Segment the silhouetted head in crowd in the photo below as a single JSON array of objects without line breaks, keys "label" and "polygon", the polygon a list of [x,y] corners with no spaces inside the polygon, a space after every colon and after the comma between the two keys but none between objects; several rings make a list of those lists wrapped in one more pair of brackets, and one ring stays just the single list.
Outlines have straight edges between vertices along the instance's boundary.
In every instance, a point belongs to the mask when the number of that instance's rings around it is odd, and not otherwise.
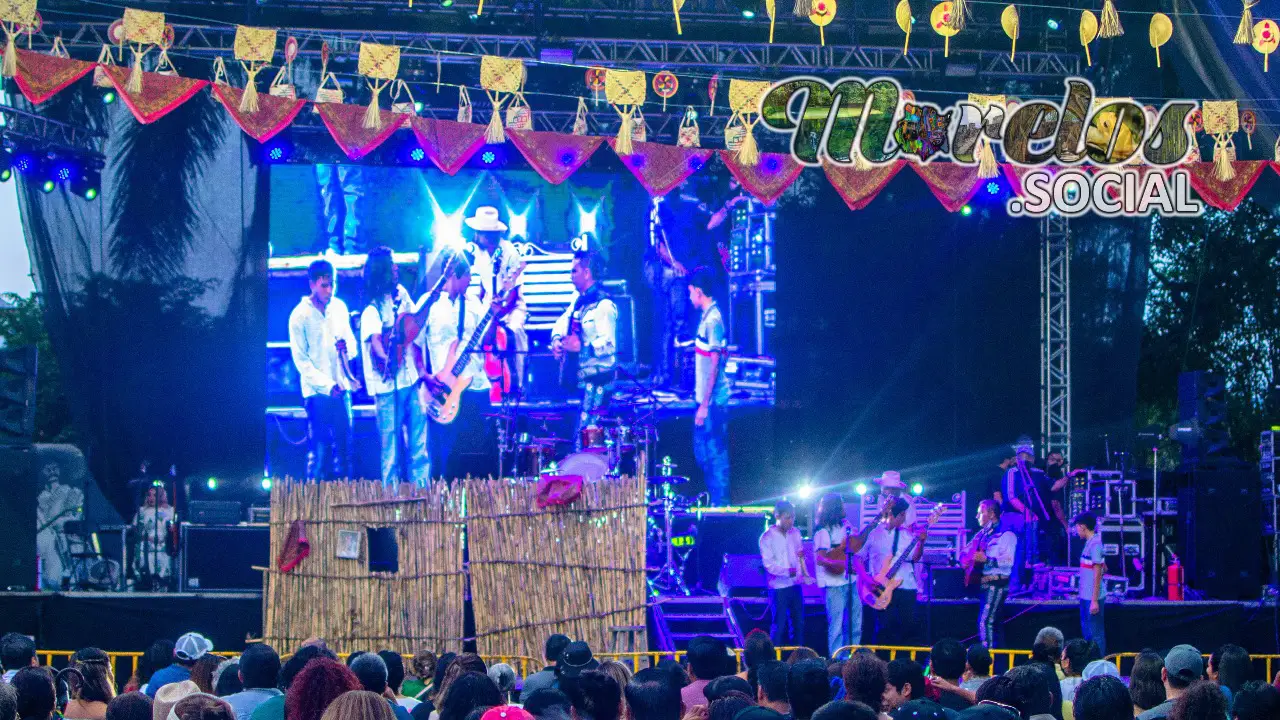
[{"label": "silhouetted head in crowd", "polygon": [[433,682],[431,694],[432,698],[439,698],[444,679],[450,667],[457,657],[457,653],[445,652],[438,659],[434,669]]},{"label": "silhouetted head in crowd", "polygon": [[[16,720],[17,716],[17,700],[16,693],[12,686],[7,683],[0,682],[0,719],[5,720]],[[147,718],[140,718],[137,720],[149,720],[150,711],[148,706],[148,711]],[[134,720],[131,718],[116,718],[113,720]]]},{"label": "silhouetted head in crowd", "polygon": [[[454,682],[467,673],[476,673],[485,676],[487,681],[487,666],[476,653],[462,653],[454,658],[449,664],[438,689],[436,705],[438,709]],[[464,720],[462,717],[456,720]]]},{"label": "silhouetted head in crowd", "polygon": [[1031,663],[1015,667],[1003,676],[1012,682],[1013,700],[1010,704],[1017,708],[1024,720],[1034,715],[1043,714],[1053,714],[1055,690],[1061,693],[1055,676],[1051,677],[1042,665]]},{"label": "silhouetted head in crowd", "polygon": [[1144,650],[1138,655],[1130,672],[1129,689],[1130,700],[1135,710],[1144,711],[1152,709],[1166,700],[1166,693],[1162,677],[1164,666],[1164,658],[1160,654],[1150,650]]},{"label": "silhouetted head in crowd", "polygon": [[1226,697],[1217,684],[1210,681],[1198,681],[1190,686],[1177,698],[1169,715],[1169,720],[1216,720],[1227,716],[1228,708]]},{"label": "silhouetted head in crowd", "polygon": [[1061,657],[1062,668],[1064,673],[1069,676],[1081,676],[1088,663],[1101,658],[1096,644],[1081,638],[1074,638],[1065,644]]},{"label": "silhouetted head in crowd", "polygon": [[286,720],[320,720],[328,706],[339,696],[346,692],[362,689],[360,682],[352,670],[333,658],[318,656],[305,663],[288,686],[285,703]]},{"label": "silhouetted head in crowd", "polygon": [[819,655],[813,650],[807,647],[798,647],[790,653],[786,660],[787,665],[792,665],[805,660],[819,659]]},{"label": "silhouetted head in crowd", "polygon": [[890,714],[893,720],[948,720],[947,711],[936,703],[923,698],[912,700],[900,706]]},{"label": "silhouetted head in crowd", "polygon": [[923,698],[925,690],[923,669],[917,662],[903,658],[898,658],[890,662],[887,667],[887,683],[884,690],[882,708],[886,712],[891,712],[911,700]]},{"label": "silhouetted head in crowd", "polygon": [[845,699],[863,703],[878,710],[882,705],[887,682],[887,663],[872,652],[854,652],[844,666],[841,672],[846,694]]},{"label": "silhouetted head in crowd", "polygon": [[752,670],[755,674],[757,681],[756,703],[769,707],[783,714],[790,714],[788,690],[789,666],[777,660],[772,660],[758,663]]},{"label": "silhouetted head in crowd", "polygon": [[167,639],[158,639],[151,644],[140,659],[137,670],[136,675],[140,683],[145,684],[156,671],[172,663],[175,644],[173,640]]},{"label": "silhouetted head in crowd", "polygon": [[214,672],[214,694],[219,697],[223,697],[240,692],[244,690],[243,682],[239,676],[239,663],[235,660],[225,660]]},{"label": "silhouetted head in crowd", "polygon": [[752,668],[763,662],[778,660],[775,647],[767,633],[759,629],[755,629],[745,637],[742,658],[746,669]]},{"label": "silhouetted head in crowd", "polygon": [[72,699],[84,702],[96,702],[109,703],[115,696],[115,681],[109,656],[101,649],[89,647],[78,651],[71,657],[68,668],[59,674],[59,678],[67,683],[68,696]]},{"label": "silhouetted head in crowd", "polygon": [[812,720],[876,720],[879,713],[864,703],[841,700],[828,703],[817,710],[812,717]]},{"label": "silhouetted head in crowd", "polygon": [[750,698],[753,697],[749,683],[745,680],[735,675],[727,675],[718,678],[710,682],[702,691],[709,702],[713,702],[731,692],[739,692]]},{"label": "silhouetted head in crowd", "polygon": [[966,670],[974,677],[987,677],[991,675],[992,659],[990,652],[985,646],[980,643],[975,643],[969,647],[966,653]]},{"label": "silhouetted head in crowd", "polygon": [[503,704],[508,704],[511,700],[512,693],[516,686],[517,682],[516,672],[511,666],[505,663],[497,663],[488,667],[486,674],[495,684],[498,688],[503,700]]},{"label": "silhouetted head in crowd", "polygon": [[226,701],[206,693],[196,693],[181,699],[174,706],[171,712],[171,717],[175,717],[179,720],[237,720],[234,711]]},{"label": "silhouetted head in crowd", "polygon": [[747,708],[754,706],[754,702],[747,694],[735,690],[727,693],[709,704],[708,711],[708,720],[733,720],[738,713]]},{"label": "silhouetted head in crowd", "polygon": [[276,687],[281,668],[281,662],[278,653],[269,645],[265,643],[253,643],[248,645],[240,657],[238,664],[238,674],[244,689],[267,689]]},{"label": "silhouetted head in crowd", "polygon": [[636,673],[624,688],[625,699],[633,720],[681,720],[681,701],[680,692],[673,681],[669,672],[661,668],[646,668]]},{"label": "silhouetted head in crowd", "polygon": [[1228,689],[1234,694],[1247,682],[1252,679],[1252,661],[1247,651],[1238,645],[1232,644],[1226,644],[1214,651],[1210,656],[1207,668],[1208,677],[1220,686]]},{"label": "silhouetted head in crowd", "polygon": [[787,691],[793,717],[797,720],[809,720],[818,708],[830,701],[831,690],[825,665],[821,660],[814,659],[800,661],[790,666],[788,674]]},{"label": "silhouetted head in crowd", "polygon": [[322,645],[305,645],[297,650],[281,667],[277,687],[286,692],[296,677],[307,664],[317,659],[323,658],[337,661],[337,655]]},{"label": "silhouetted head in crowd", "polygon": [[441,699],[439,706],[440,720],[465,720],[472,710],[478,707],[492,707],[502,704],[501,695],[496,685],[482,672],[467,671],[455,678]]},{"label": "silhouetted head in crowd", "polygon": [[16,694],[17,702],[17,714],[20,720],[46,720],[53,715],[55,704],[55,696],[53,678],[45,668],[27,666],[19,669],[10,681]]},{"label": "silhouetted head in crowd", "polygon": [[[1062,649],[1065,642],[1065,638],[1061,630],[1052,626],[1046,626],[1038,632],[1033,644],[1033,660],[1056,664],[1061,654]],[[1037,654],[1036,646],[1042,646]]]},{"label": "silhouetted head in crowd", "polygon": [[152,720],[152,702],[150,698],[141,692],[130,692],[117,696],[108,703],[106,714],[106,720]]},{"label": "silhouetted head in crowd", "polygon": [[332,702],[322,716],[322,720],[394,720],[395,716],[390,704],[380,695],[367,691],[355,691],[346,693]]},{"label": "silhouetted head in crowd", "polygon": [[1134,717],[1132,705],[1128,691],[1123,682],[1111,676],[1099,676],[1084,682],[1077,688],[1073,706],[1075,716],[1087,720],[1128,720]]},{"label": "silhouetted head in crowd", "polygon": [[399,695],[401,686],[405,678],[405,670],[403,656],[396,652],[389,650],[381,650],[376,654],[382,660],[387,670],[387,687],[392,690],[395,694]]},{"label": "silhouetted head in crowd", "polygon": [[411,661],[412,676],[423,682],[429,681],[433,677],[436,665],[438,661],[435,653],[427,650],[422,650],[414,654]]},{"label": "silhouetted head in crowd", "polygon": [[957,684],[964,673],[966,662],[966,654],[963,645],[957,640],[950,638],[945,638],[935,643],[931,650],[929,661],[932,674]]},{"label": "silhouetted head in crowd", "polygon": [[388,669],[382,658],[375,654],[365,652],[350,662],[349,666],[351,670],[359,680],[363,689],[380,695],[385,692],[388,686]]},{"label": "silhouetted head in crowd", "polygon": [[524,709],[537,718],[543,718],[550,711],[554,710],[566,717],[570,716],[572,704],[569,698],[563,691],[553,688],[544,688],[531,692],[523,704]]},{"label": "silhouetted head in crowd", "polygon": [[570,644],[571,640],[568,636],[561,634],[552,634],[547,640],[544,646],[544,657],[549,666],[557,663],[566,647]]},{"label": "silhouetted head in crowd", "polygon": [[36,665],[36,650],[35,643],[28,637],[15,632],[10,632],[0,637],[0,664],[5,672],[18,670],[22,668]]},{"label": "silhouetted head in crowd", "polygon": [[1264,720],[1280,718],[1280,689],[1263,681],[1252,681],[1244,684],[1234,696],[1232,707],[1232,720]]},{"label": "silhouetted head in crowd", "polygon": [[707,636],[699,636],[692,639],[689,644],[687,654],[689,670],[692,677],[697,680],[710,681],[724,674],[726,659],[728,655],[727,647],[723,641]]},{"label": "silhouetted head in crowd", "polygon": [[[190,678],[199,687],[201,692],[212,695],[214,691],[213,677],[216,670],[224,659],[211,653],[206,653],[196,660],[192,666]],[[179,658],[180,664],[183,659]]]},{"label": "silhouetted head in crowd", "polygon": [[584,671],[574,676],[562,678],[561,687],[570,698],[576,720],[618,720],[622,691],[615,679],[605,672],[597,669]]}]

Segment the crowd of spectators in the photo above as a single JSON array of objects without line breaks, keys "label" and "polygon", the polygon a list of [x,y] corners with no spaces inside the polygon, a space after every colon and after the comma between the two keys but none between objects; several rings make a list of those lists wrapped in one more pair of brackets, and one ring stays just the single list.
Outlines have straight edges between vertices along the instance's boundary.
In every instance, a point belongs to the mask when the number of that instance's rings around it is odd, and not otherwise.
[{"label": "crowd of spectators", "polygon": [[0,638],[0,720],[1135,720],[1280,720],[1280,688],[1255,677],[1255,662],[1242,647],[1227,644],[1206,657],[1196,648],[1182,643],[1163,653],[1144,651],[1134,659],[1127,677],[1088,640],[1064,638],[1058,630],[1046,627],[1037,637],[1030,660],[995,674],[990,651],[945,638],[929,649],[927,667],[905,656],[887,660],[865,649],[841,659],[827,659],[804,647],[782,659],[765,633],[755,631],[746,638],[740,660],[723,641],[706,635],[693,638],[681,663],[668,659],[634,672],[631,664],[597,659],[588,643],[557,634],[545,641],[545,664],[523,677],[508,663],[488,664],[477,654],[419,651],[409,661],[398,651],[352,652],[342,659],[319,638],[305,642],[284,660],[269,644],[253,643],[234,659],[215,654],[212,642],[197,633],[157,642],[141,657],[134,675],[118,683],[109,654],[92,646],[75,652],[60,671],[39,665],[33,640],[12,632]]}]

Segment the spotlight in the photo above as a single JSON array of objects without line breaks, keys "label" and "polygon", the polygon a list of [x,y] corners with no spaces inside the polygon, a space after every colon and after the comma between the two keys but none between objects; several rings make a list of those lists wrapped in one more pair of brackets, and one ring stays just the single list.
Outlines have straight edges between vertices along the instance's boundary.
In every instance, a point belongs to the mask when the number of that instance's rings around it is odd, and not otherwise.
[{"label": "spotlight", "polygon": [[481,157],[482,162],[487,165],[492,165],[496,160],[496,155],[494,151],[489,150],[484,152]]},{"label": "spotlight", "polygon": [[57,183],[68,182],[74,177],[78,177],[80,174],[74,162],[65,159],[57,162],[54,167],[53,178]]},{"label": "spotlight", "polygon": [[25,175],[33,174],[39,170],[41,166],[41,159],[31,151],[21,151],[13,158],[13,167],[19,172]]},{"label": "spotlight", "polygon": [[744,9],[741,13],[742,17],[746,19],[753,19],[755,16],[755,11],[748,9]]},{"label": "spotlight", "polygon": [[46,194],[52,193],[56,187],[56,183],[51,179],[46,179],[41,187],[42,192]]},{"label": "spotlight", "polygon": [[114,103],[116,101],[117,97],[115,92],[111,90],[108,90],[102,94],[102,100],[103,104],[109,105]]},{"label": "spotlight", "polygon": [[796,493],[799,498],[803,500],[806,500],[812,497],[814,493],[814,487],[806,480],[797,488]]},{"label": "spotlight", "polygon": [[1046,23],[1049,30],[1056,31],[1060,28],[1060,24],[1057,20],[1053,18],[1049,18]]},{"label": "spotlight", "polygon": [[219,486],[219,480],[215,477],[211,477],[207,479],[205,484],[207,489],[210,491],[216,491]]},{"label": "spotlight", "polygon": [[264,148],[264,155],[269,162],[276,163],[280,163],[287,162],[292,154],[293,150],[292,142],[289,139],[276,136]]},{"label": "spotlight", "polygon": [[440,5],[444,8],[448,8],[453,6],[455,0],[441,0]]},{"label": "spotlight", "polygon": [[260,483],[262,490],[267,491],[271,491],[273,484],[273,480],[269,477],[263,477]]},{"label": "spotlight", "polygon": [[923,491],[923,485],[918,482],[913,483],[910,489],[912,495],[917,496],[922,495]]},{"label": "spotlight", "polygon": [[994,195],[998,194],[1000,188],[998,183],[994,181],[991,181],[986,184],[986,190],[988,194]]},{"label": "spotlight", "polygon": [[424,104],[420,101],[415,101],[414,103],[415,113],[420,114],[424,111]]},{"label": "spotlight", "polygon": [[960,210],[960,214],[964,217],[968,217],[972,215],[973,211],[972,207],[966,203]]},{"label": "spotlight", "polygon": [[868,485],[864,482],[858,482],[855,487],[855,493],[859,496],[865,496],[868,491]]},{"label": "spotlight", "polygon": [[421,147],[415,148],[410,152],[410,159],[414,162],[422,162],[425,158],[425,152]]},{"label": "spotlight", "polygon": [[69,183],[69,188],[73,193],[91,201],[97,198],[100,192],[101,182],[101,176],[99,171],[95,170],[85,170],[72,177]]},{"label": "spotlight", "polygon": [[6,165],[0,168],[0,182],[6,182],[12,178],[13,174],[13,170],[11,166]]}]

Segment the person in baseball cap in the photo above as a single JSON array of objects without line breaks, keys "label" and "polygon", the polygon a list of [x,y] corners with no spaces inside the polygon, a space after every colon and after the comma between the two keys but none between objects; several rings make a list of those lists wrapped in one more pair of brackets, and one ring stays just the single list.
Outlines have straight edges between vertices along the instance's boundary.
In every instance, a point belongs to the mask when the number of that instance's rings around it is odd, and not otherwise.
[{"label": "person in baseball cap", "polygon": [[1203,656],[1197,648],[1187,644],[1181,644],[1173,647],[1165,657],[1165,666],[1161,673],[1166,693],[1166,701],[1138,715],[1137,720],[1164,720],[1169,717],[1175,702],[1190,686],[1204,676],[1205,666]]},{"label": "person in baseball cap", "polygon": [[175,644],[173,655],[174,663],[155,672],[146,687],[145,694],[155,699],[159,690],[168,684],[191,679],[191,669],[200,659],[213,650],[213,642],[197,632],[190,632],[181,636]]}]

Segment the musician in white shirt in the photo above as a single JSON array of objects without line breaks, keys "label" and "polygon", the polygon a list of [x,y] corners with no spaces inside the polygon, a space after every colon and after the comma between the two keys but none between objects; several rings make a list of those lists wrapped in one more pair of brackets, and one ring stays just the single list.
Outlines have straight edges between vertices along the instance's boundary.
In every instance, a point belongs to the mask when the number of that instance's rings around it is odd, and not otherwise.
[{"label": "musician in white shirt", "polygon": [[508,227],[501,220],[497,209],[490,206],[476,208],[475,216],[464,220],[465,225],[472,230],[476,251],[471,262],[472,277],[476,281],[468,292],[477,302],[487,305],[497,291],[501,277],[514,277],[512,310],[499,320],[511,336],[512,374],[517,389],[522,380],[524,363],[528,348],[528,337],[525,327],[528,315],[527,304],[522,292],[523,276],[516,277],[515,271],[523,258],[515,245],[506,238]]},{"label": "musician in white shirt", "polygon": [[348,308],[342,300],[334,295],[334,268],[327,260],[317,260],[308,267],[310,294],[302,298],[289,317],[288,328],[292,360],[299,373],[301,390],[308,421],[308,454],[307,477],[310,481],[352,477],[352,425],[351,392],[360,387],[346,363],[360,352],[352,329]]},{"label": "musician in white shirt", "polygon": [[801,533],[794,526],[795,510],[792,504],[784,500],[775,504],[774,513],[775,524],[761,535],[758,543],[767,577],[770,601],[773,611],[772,640],[776,646],[804,645],[804,626],[803,593],[799,584],[807,578]]},{"label": "musician in white shirt", "polygon": [[1017,536],[1014,532],[1000,529],[1001,506],[993,499],[984,499],[978,504],[977,519],[982,528],[975,536],[966,552],[965,563],[972,563],[973,574],[980,579],[982,591],[979,619],[979,638],[981,643],[989,648],[996,648],[996,633],[1003,606],[1009,590],[1010,580],[1016,554]]},{"label": "musician in white shirt", "polygon": [[583,392],[575,448],[581,450],[581,430],[594,426],[607,408],[611,398],[616,364],[617,342],[616,334],[618,311],[616,303],[605,293],[598,280],[603,271],[603,257],[594,250],[594,241],[589,234],[582,237],[588,249],[575,253],[570,278],[578,293],[571,304],[555,323],[552,330],[552,354],[562,360],[567,352],[578,352],[579,364],[578,376]]},{"label": "musician in white shirt", "polygon": [[393,329],[399,317],[416,309],[407,291],[398,281],[398,270],[390,249],[381,245],[369,253],[364,270],[365,293],[369,300],[360,317],[360,334],[364,358],[363,367],[367,391],[375,400],[376,420],[381,446],[381,475],[384,485],[396,484],[403,479],[402,463],[408,458],[408,478],[416,485],[425,486],[430,474],[430,462],[427,450],[427,423],[425,406],[416,388],[420,379],[417,364],[406,356],[395,372],[385,376],[375,367],[374,358],[383,363],[391,362],[396,349],[388,344],[394,333]]},{"label": "musician in white shirt", "polygon": [[[883,610],[871,610],[875,623],[874,637],[877,644],[915,645],[919,635],[915,620],[916,601],[918,588],[913,565],[921,559],[927,531],[926,525],[918,535],[904,526],[910,505],[906,499],[899,497],[893,499],[889,512],[889,520],[871,532],[857,559],[857,572],[864,582],[874,582],[878,584],[897,579],[902,582],[893,593],[888,607]],[[900,559],[904,560],[893,573],[887,574],[891,566]],[[913,542],[918,537],[921,542]]]},{"label": "musician in white shirt", "polygon": [[[467,292],[472,276],[472,269],[467,259],[459,257],[452,264],[449,278],[445,281],[444,292],[428,312],[425,329],[420,342],[425,346],[432,375],[456,369],[448,363],[450,351],[456,341],[459,353],[468,346],[482,318],[486,313],[486,307]],[[433,425],[430,436],[430,456],[437,473],[451,479],[464,476],[459,468],[449,466],[452,449],[460,432],[474,421],[488,404],[489,381],[484,369],[482,352],[473,352],[459,375],[468,373],[472,380],[461,396],[458,414],[451,423]],[[426,380],[434,385],[434,377]],[[447,392],[447,388],[435,388]]]},{"label": "musician in white shirt", "polygon": [[828,657],[835,659],[837,649],[847,646],[861,644],[862,628],[862,605],[852,584],[849,564],[851,555],[840,561],[828,560],[822,553],[845,545],[852,532],[846,521],[843,500],[839,494],[831,493],[823,496],[819,503],[817,523],[820,527],[813,535],[817,585],[823,589],[828,625]]}]

